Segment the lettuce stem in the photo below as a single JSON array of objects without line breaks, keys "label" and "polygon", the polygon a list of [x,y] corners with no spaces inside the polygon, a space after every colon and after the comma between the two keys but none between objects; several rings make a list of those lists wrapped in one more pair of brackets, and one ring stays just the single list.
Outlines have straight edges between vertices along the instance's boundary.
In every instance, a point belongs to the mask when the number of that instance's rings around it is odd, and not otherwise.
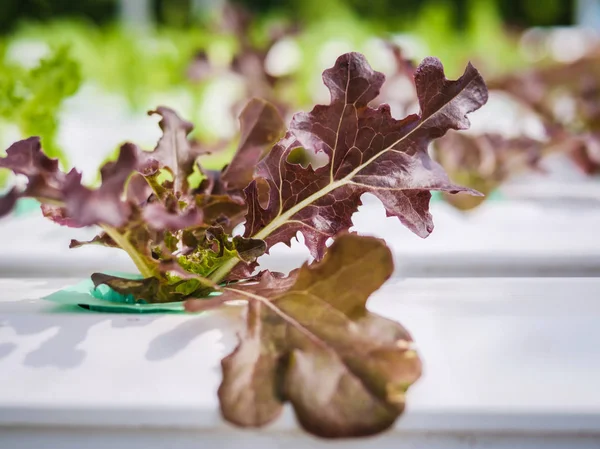
[{"label": "lettuce stem", "polygon": [[144,278],[155,277],[157,274],[153,268],[145,261],[143,256],[138,252],[125,235],[121,234],[118,230],[108,225],[102,224],[104,225],[100,225],[102,228],[120,248],[127,252],[127,253],[136,266],[140,273]]}]

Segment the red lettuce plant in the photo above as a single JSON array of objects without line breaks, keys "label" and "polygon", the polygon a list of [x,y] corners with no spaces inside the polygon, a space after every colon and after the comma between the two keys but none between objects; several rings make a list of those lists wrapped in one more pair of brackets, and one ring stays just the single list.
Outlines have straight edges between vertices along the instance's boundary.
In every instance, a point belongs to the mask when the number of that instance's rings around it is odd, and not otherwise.
[{"label": "red lettuce plant", "polygon": [[509,94],[536,113],[544,124],[549,140],[548,147],[555,151],[562,151],[568,154],[584,173],[591,174],[600,172],[600,46],[582,58],[568,64],[553,64],[547,67],[536,68],[520,73],[514,74],[493,80],[490,88],[501,90]]},{"label": "red lettuce plant", "polygon": [[[311,433],[328,438],[368,435],[387,429],[404,410],[406,389],[419,378],[421,365],[408,333],[400,324],[367,311],[367,298],[393,274],[392,256],[383,241],[347,233],[363,193],[370,192],[381,200],[387,212],[424,238],[434,229],[428,209],[431,191],[479,193],[452,183],[440,165],[428,157],[428,144],[448,131],[468,128],[467,114],[481,107],[487,100],[487,89],[479,73],[470,65],[457,81],[446,80],[440,60],[427,57],[413,73],[421,112],[396,121],[385,104],[375,108],[368,106],[379,94],[385,76],[372,70],[363,56],[353,52],[340,56],[333,67],[324,72],[323,79],[331,94],[331,104],[316,106],[311,112],[295,114],[286,132],[275,108],[262,100],[252,100],[241,114],[241,140],[233,160],[221,173],[207,172],[197,186],[192,181],[200,168],[203,149],[187,140],[192,126],[167,107],[157,108],[163,135],[153,152],[144,152],[131,143],[122,146],[118,159],[101,167],[102,183],[95,191],[82,185],[78,171],[61,172],[56,161],[45,156],[36,137],[12,144],[0,165],[28,178],[26,189],[15,188],[0,200],[0,211],[6,215],[20,196],[40,199],[45,216],[65,226],[98,225],[104,230],[90,242],[71,242],[71,247],[97,243],[124,249],[132,258],[144,279],[134,280],[99,274],[91,275],[95,285],[106,284],[116,291],[148,302],[185,301],[187,311],[201,311],[239,299],[247,301],[247,329],[237,348],[222,361],[223,381],[218,391],[223,417],[240,426],[262,426],[276,419],[286,401],[291,403],[302,426]],[[256,259],[279,242],[289,243],[300,231],[316,261],[285,276],[265,271],[255,275]],[[318,169],[289,162],[290,155],[297,149],[328,155],[328,163]],[[245,222],[243,235],[237,235],[233,229]],[[335,240],[328,249],[325,243],[331,238]],[[205,298],[216,290],[222,294]]]}]

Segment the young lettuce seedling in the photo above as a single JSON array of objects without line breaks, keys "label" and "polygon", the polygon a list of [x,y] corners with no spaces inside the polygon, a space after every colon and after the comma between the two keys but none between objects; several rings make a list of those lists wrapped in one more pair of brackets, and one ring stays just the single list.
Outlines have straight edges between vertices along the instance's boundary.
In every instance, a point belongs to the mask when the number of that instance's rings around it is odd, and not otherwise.
[{"label": "young lettuce seedling", "polygon": [[[368,104],[378,96],[385,76],[372,70],[363,56],[352,52],[339,57],[334,66],[324,72],[323,79],[331,94],[330,105],[318,105],[309,113],[296,113],[283,137],[282,121],[273,106],[261,100],[252,100],[241,114],[241,142],[232,162],[220,173],[208,172],[198,187],[189,184],[203,150],[187,140],[192,126],[168,108],[158,108],[163,136],[153,152],[144,152],[131,143],[123,146],[116,162],[109,162],[101,169],[102,183],[96,191],[83,186],[79,172],[61,173],[56,160],[46,158],[36,137],[13,144],[0,164],[30,179],[24,191],[15,188],[0,200],[0,211],[7,214],[18,197],[34,197],[42,202],[46,217],[68,226],[99,225],[105,230],[90,242],[72,242],[71,247],[89,243],[119,247],[128,253],[145,279],[134,280],[94,273],[94,284],[106,284],[121,293],[152,302],[186,300],[187,311],[207,310],[234,300],[248,301],[247,330],[234,352],[223,360],[223,381],[218,391],[223,417],[240,426],[262,426],[276,419],[286,401],[291,403],[303,428],[322,437],[345,437],[375,434],[391,426],[404,409],[406,389],[420,376],[421,364],[411,345],[412,338],[400,324],[367,311],[367,298],[393,274],[392,255],[382,240],[350,234],[351,217],[361,203],[360,196],[367,192],[379,197],[389,216],[394,216],[415,233],[425,238],[434,229],[429,209],[430,191],[480,193],[452,183],[440,165],[429,157],[428,145],[449,130],[468,129],[467,115],[487,102],[487,89],[479,73],[469,64],[458,81],[446,80],[440,60],[427,57],[413,74],[421,112],[396,121],[385,104],[373,109]],[[315,261],[285,276],[264,271],[255,276],[256,258],[281,241],[288,244],[300,231]],[[290,154],[298,148],[328,155],[327,165],[317,168],[287,162]],[[233,236],[233,229],[244,221],[245,234]],[[221,295],[202,299],[216,289]],[[328,249],[325,242],[332,237],[335,241]]]}]

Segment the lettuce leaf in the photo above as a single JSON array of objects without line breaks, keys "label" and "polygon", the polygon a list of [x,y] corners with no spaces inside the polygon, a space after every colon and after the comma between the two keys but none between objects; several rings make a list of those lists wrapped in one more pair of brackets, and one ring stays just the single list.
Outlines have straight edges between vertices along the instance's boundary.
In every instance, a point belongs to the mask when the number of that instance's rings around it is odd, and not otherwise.
[{"label": "lettuce leaf", "polygon": [[[378,96],[385,76],[371,69],[364,56],[356,52],[339,56],[333,68],[324,71],[323,79],[331,94],[331,104],[317,106],[309,113],[299,113],[294,116],[287,133],[258,165],[256,174],[269,186],[268,201],[265,207],[259,180],[253,180],[245,190],[248,206],[246,220],[245,237],[265,240],[268,248],[279,242],[288,243],[300,231],[304,236],[306,245],[315,259],[320,261],[326,249],[326,241],[351,227],[351,217],[361,203],[360,196],[369,191],[382,201],[388,216],[394,216],[419,236],[426,237],[433,231],[433,223],[428,208],[432,190],[481,195],[475,191],[452,183],[440,165],[431,159],[428,153],[428,144],[451,129],[465,129],[469,127],[467,114],[480,108],[488,100],[487,89],[479,73],[469,63],[462,77],[455,81],[446,80],[441,62],[434,58],[426,58],[415,71],[415,81],[421,112],[397,121],[391,117],[389,106],[384,104],[375,109],[367,105]],[[328,155],[327,165],[315,169],[288,162],[288,157],[297,148]],[[234,261],[225,265],[212,279],[219,281],[225,278],[235,265]]]},{"label": "lettuce leaf", "polygon": [[[234,352],[222,360],[223,380],[218,392],[223,416],[230,422],[243,427],[258,427],[269,423],[279,416],[285,402],[291,402],[300,424],[311,433],[328,438],[372,435],[391,426],[404,409],[406,389],[420,377],[421,363],[411,345],[412,337],[400,324],[370,312],[366,308],[368,297],[384,283],[393,272],[392,254],[381,239],[346,234],[337,238],[321,262],[305,265],[285,279],[266,273],[258,282],[227,287],[216,301],[225,302],[243,299],[249,302],[246,330]],[[191,300],[186,303],[186,310],[196,311],[214,307],[214,302]]]}]

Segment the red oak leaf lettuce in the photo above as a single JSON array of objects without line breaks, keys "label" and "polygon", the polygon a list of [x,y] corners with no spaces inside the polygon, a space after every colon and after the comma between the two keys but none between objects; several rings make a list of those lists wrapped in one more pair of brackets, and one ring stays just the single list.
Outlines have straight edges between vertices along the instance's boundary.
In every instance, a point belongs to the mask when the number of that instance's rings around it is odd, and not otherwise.
[{"label": "red oak leaf lettuce", "polygon": [[[487,89],[478,72],[470,64],[458,81],[446,80],[440,61],[427,57],[413,74],[421,113],[395,121],[388,106],[370,107],[383,86],[384,76],[372,70],[362,55],[353,52],[339,57],[334,67],[324,72],[323,79],[331,94],[331,103],[294,116],[286,134],[276,108],[261,100],[251,100],[240,116],[242,137],[232,162],[221,172],[203,171],[198,159],[207,150],[187,138],[193,126],[166,107],[157,108],[163,135],[154,150],[146,153],[131,143],[122,146],[117,160],[101,167],[102,184],[94,189],[82,185],[79,172],[61,173],[57,161],[44,156],[37,138],[14,143],[0,164],[29,179],[25,189],[15,188],[0,199],[0,215],[9,213],[20,196],[34,197],[42,201],[44,214],[58,223],[70,226],[100,225],[102,232],[89,242],[71,241],[71,248],[94,243],[124,249],[140,271],[141,279],[127,279],[100,273],[91,275],[95,286],[106,284],[116,291],[146,302],[186,301],[187,311],[208,310],[239,299],[248,302],[246,329],[237,348],[222,361],[223,381],[218,392],[223,416],[230,422],[245,427],[262,426],[274,420],[289,401],[301,426],[315,435],[332,438],[371,435],[389,428],[404,410],[406,389],[420,377],[421,364],[407,331],[400,324],[368,311],[367,300],[393,273],[392,253],[381,240],[346,233],[363,193],[372,193],[383,202],[388,215],[396,217],[418,235],[426,237],[434,227],[428,210],[431,191],[479,193],[452,183],[441,166],[428,156],[428,144],[450,131],[468,128],[467,115],[487,102]],[[288,242],[300,230],[317,262],[294,271],[288,276],[267,272],[251,275],[258,257],[276,242]],[[323,152],[329,159],[320,169],[295,163],[298,150],[314,155]],[[234,235],[234,228],[245,219],[245,235]],[[193,188],[190,181],[199,171],[205,178]],[[335,238],[329,249],[325,241]]]}]

